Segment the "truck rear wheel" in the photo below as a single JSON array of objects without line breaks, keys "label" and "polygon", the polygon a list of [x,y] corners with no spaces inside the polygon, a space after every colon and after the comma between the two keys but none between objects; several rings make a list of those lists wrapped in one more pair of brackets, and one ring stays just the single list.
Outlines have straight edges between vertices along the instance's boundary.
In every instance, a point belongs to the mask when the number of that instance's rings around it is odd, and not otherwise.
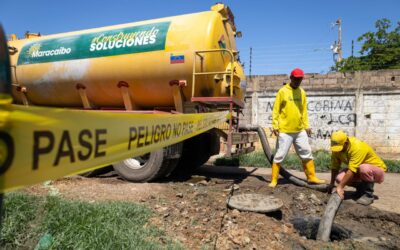
[{"label": "truck rear wheel", "polygon": [[182,155],[176,167],[171,174],[172,176],[185,178],[191,175],[192,172],[199,167],[205,164],[212,155],[219,153],[219,136],[212,130],[188,139],[184,141],[183,146]]},{"label": "truck rear wheel", "polygon": [[117,163],[113,165],[115,171],[123,178],[129,181],[136,182],[147,182],[156,180],[162,178],[166,176],[174,169],[177,164],[179,160],[180,152],[182,149],[182,145],[179,143],[153,152],[142,155],[142,156],[130,158]]}]

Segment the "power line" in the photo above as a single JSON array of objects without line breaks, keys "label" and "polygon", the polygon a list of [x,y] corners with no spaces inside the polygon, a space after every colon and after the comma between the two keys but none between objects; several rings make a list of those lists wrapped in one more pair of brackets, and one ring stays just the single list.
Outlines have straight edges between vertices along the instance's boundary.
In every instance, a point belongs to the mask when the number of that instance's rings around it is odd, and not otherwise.
[{"label": "power line", "polygon": [[260,58],[256,60],[255,61],[253,57],[253,65],[256,63],[264,62],[271,61],[269,62],[280,61],[294,61],[292,60],[298,61],[323,60],[331,60],[331,59],[328,55],[324,57],[290,57],[272,58]]},{"label": "power line", "polygon": [[305,51],[315,51],[326,50],[330,50],[330,45],[328,44],[325,46],[315,46],[307,48],[299,48],[293,47],[272,49],[264,50],[257,50],[257,49],[253,47],[253,52],[255,52],[255,54],[260,54],[260,53],[264,54],[273,53],[290,52]]},{"label": "power line", "polygon": [[290,66],[288,65],[312,65],[321,66],[321,64],[328,64],[333,66],[331,61],[330,60],[328,61],[314,61],[304,62],[286,63],[266,63],[253,65],[253,68],[263,66],[273,66],[277,65],[279,66],[286,65]]},{"label": "power line", "polygon": [[324,44],[330,44],[329,40],[328,42],[318,43],[313,43],[297,44],[280,44],[272,45],[257,47],[253,46],[253,48],[258,49],[272,48],[279,47],[291,47],[298,46],[296,47],[312,46]]},{"label": "power line", "polygon": [[263,54],[253,55],[253,58],[260,58],[269,57],[273,58],[274,57],[291,56],[319,56],[327,54],[328,55],[331,53],[327,50],[328,51],[317,51],[319,52],[314,51],[310,51],[298,53],[295,52],[291,53],[285,53],[267,54]]},{"label": "power line", "polygon": [[261,61],[257,63],[254,63],[253,61],[253,67],[257,65],[262,65],[279,64],[296,64],[313,63],[323,63],[327,62],[332,63],[331,59],[329,57],[328,59],[324,59],[306,60],[301,61],[297,60],[293,60],[275,61]]},{"label": "power line", "polygon": [[330,48],[314,48],[316,49],[298,50],[294,50],[296,49],[290,50],[282,50],[268,51],[260,52],[253,49],[254,55],[254,56],[265,55],[277,55],[284,54],[303,53],[310,53],[314,54],[323,53],[325,52],[326,53],[330,51]]},{"label": "power line", "polygon": [[277,55],[279,54],[273,55],[263,55],[253,56],[253,59],[265,59],[272,58],[272,59],[276,58],[280,58],[301,57],[314,57],[329,56],[329,54],[327,51],[326,53],[322,53],[318,54],[310,53],[292,54],[283,54]]}]

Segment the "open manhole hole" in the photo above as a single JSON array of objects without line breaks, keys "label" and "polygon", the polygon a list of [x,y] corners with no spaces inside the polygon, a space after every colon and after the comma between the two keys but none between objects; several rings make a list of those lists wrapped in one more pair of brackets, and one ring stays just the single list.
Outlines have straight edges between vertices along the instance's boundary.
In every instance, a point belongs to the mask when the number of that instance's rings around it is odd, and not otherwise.
[{"label": "open manhole hole", "polygon": [[231,197],[227,202],[229,207],[243,211],[246,211],[262,213],[269,213],[279,211],[283,205],[283,201],[270,195],[254,194],[239,194]]},{"label": "open manhole hole", "polygon": [[[291,222],[296,230],[297,231],[298,231],[301,236],[305,236],[308,239],[316,240],[316,236],[317,236],[320,219],[318,218],[308,217],[304,217],[306,218],[297,218],[291,219]],[[331,241],[338,241],[348,239],[352,237],[352,231],[342,226],[337,224],[333,224],[332,226],[330,238]]]}]

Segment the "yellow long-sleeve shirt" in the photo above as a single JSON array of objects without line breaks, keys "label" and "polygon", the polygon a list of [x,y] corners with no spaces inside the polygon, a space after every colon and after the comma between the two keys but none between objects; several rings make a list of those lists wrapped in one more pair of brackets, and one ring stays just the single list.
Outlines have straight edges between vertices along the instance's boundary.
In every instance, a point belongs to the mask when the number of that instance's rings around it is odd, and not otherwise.
[{"label": "yellow long-sleeve shirt", "polygon": [[386,172],[387,168],[385,164],[377,154],[373,150],[368,144],[354,137],[349,137],[349,145],[345,151],[337,152],[333,152],[331,158],[331,168],[336,170],[340,170],[341,163],[348,165],[348,167],[352,172],[357,173],[361,164],[370,164],[381,168]]},{"label": "yellow long-sleeve shirt", "polygon": [[302,88],[293,89],[290,85],[291,84],[287,84],[278,91],[275,101],[273,109],[272,118],[272,123],[273,129],[279,129],[280,132],[287,133],[295,133],[303,131],[305,129],[309,128],[307,108],[306,93]]}]

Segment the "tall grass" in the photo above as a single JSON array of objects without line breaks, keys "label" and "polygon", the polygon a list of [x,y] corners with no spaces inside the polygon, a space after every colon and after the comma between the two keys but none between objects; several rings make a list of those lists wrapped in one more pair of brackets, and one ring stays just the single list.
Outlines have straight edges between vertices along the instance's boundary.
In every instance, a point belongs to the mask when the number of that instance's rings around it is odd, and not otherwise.
[{"label": "tall grass", "polygon": [[31,239],[37,237],[36,226],[36,218],[41,214],[39,210],[38,211],[39,203],[36,197],[18,194],[10,194],[5,196],[4,203],[3,202],[4,209],[4,213],[2,219],[1,225],[0,244],[0,248],[5,248],[12,249],[21,248],[25,246]]},{"label": "tall grass", "polygon": [[164,245],[157,240],[161,237],[165,238],[164,232],[146,224],[152,214],[151,210],[141,205],[125,202],[116,202],[92,203],[77,201],[68,201],[56,196],[39,197],[18,193],[11,193],[5,197],[5,213],[3,219],[3,227],[0,239],[0,249],[35,249],[61,249],[181,249],[179,245],[170,240]]}]

